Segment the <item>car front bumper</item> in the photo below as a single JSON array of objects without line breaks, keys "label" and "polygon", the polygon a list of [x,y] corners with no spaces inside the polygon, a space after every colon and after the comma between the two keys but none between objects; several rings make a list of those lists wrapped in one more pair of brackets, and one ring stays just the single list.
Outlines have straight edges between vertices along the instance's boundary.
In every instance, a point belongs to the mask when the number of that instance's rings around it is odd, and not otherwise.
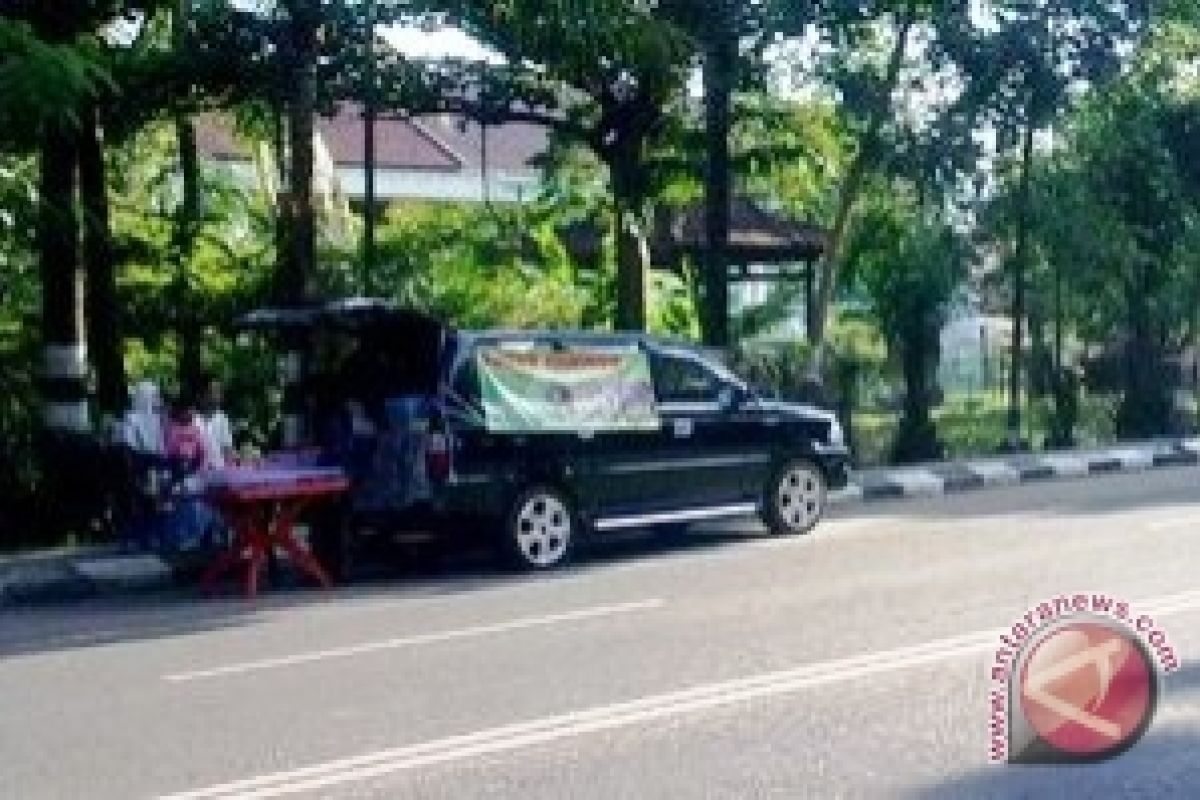
[{"label": "car front bumper", "polygon": [[828,488],[832,490],[839,490],[848,485],[850,477],[851,457],[850,451],[844,446],[819,445],[814,450],[821,468],[824,472]]}]

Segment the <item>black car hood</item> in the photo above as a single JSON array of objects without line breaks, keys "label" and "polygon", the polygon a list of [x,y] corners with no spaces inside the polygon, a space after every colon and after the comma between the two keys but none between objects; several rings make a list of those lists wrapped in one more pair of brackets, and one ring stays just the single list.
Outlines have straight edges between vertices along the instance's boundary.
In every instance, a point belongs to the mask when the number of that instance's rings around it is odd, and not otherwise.
[{"label": "black car hood", "polygon": [[798,418],[831,423],[837,419],[834,413],[810,405],[767,399],[759,399],[756,406],[764,411],[777,413]]}]

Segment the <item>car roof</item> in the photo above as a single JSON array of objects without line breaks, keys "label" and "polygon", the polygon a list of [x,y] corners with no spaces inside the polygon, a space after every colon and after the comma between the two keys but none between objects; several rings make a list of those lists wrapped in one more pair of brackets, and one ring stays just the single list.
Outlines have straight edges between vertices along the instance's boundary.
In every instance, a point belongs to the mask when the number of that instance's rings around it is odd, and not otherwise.
[{"label": "car roof", "polygon": [[507,342],[530,342],[548,344],[556,343],[590,345],[628,345],[642,342],[647,338],[643,334],[600,331],[566,330],[528,330],[486,329],[484,330],[461,330],[456,333],[463,339],[478,343]]},{"label": "car roof", "polygon": [[465,341],[476,344],[482,343],[527,342],[542,344],[613,346],[641,344],[659,350],[683,353],[695,356],[707,356],[704,348],[686,340],[661,337],[639,332],[590,331],[569,329],[563,330],[534,330],[485,329],[481,330],[460,330],[455,333]]},{"label": "car roof", "polygon": [[317,328],[337,328],[357,330],[421,324],[430,327],[448,327],[431,316],[416,310],[397,306],[385,300],[356,297],[320,303],[293,306],[261,308],[237,318],[236,325],[239,329],[271,331],[290,330],[305,330]]},{"label": "car roof", "polygon": [[379,330],[416,324],[432,328],[439,327],[456,337],[465,344],[527,342],[546,344],[612,347],[642,345],[664,352],[713,360],[715,355],[687,340],[655,336],[641,332],[595,331],[572,329],[525,330],[517,329],[455,329],[424,312],[399,306],[382,299],[357,297],[301,306],[260,308],[237,319],[237,328],[245,330],[275,331],[332,328],[353,331]]}]

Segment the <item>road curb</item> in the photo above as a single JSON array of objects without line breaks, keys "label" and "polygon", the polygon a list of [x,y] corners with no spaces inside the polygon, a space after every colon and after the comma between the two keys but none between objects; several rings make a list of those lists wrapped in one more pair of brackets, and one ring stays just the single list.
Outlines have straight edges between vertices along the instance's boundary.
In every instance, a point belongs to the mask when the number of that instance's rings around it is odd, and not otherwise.
[{"label": "road curb", "polygon": [[1200,439],[1171,439],[1129,444],[1084,451],[1070,450],[935,463],[897,468],[874,469],[854,473],[849,487],[838,495],[839,505],[954,494],[994,487],[1122,473],[1200,464]]},{"label": "road curb", "polygon": [[175,584],[174,570],[170,563],[157,555],[113,553],[110,548],[83,548],[73,553],[58,553],[42,557],[35,555],[0,564],[0,606],[78,601],[96,597],[163,590]]}]

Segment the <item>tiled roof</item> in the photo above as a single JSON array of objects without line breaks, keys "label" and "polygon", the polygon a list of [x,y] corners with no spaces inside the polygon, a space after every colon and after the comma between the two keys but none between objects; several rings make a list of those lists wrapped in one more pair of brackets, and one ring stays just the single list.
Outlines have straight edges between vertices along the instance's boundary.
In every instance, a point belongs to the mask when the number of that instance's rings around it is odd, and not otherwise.
[{"label": "tiled roof", "polygon": [[[518,172],[536,169],[533,163],[548,147],[548,134],[544,128],[526,123],[509,123],[504,125],[490,126],[486,130],[488,167],[492,169]],[[467,168],[477,170],[481,167],[484,135],[479,124],[461,117],[448,115],[419,118],[415,123],[430,135],[444,143],[462,158]]]},{"label": "tiled roof", "polygon": [[[479,125],[459,117],[438,116],[419,119],[378,119],[376,125],[376,164],[380,168],[438,171],[479,171],[482,162],[483,138]],[[516,123],[487,128],[487,158],[489,171],[530,172],[536,169],[532,163],[547,147],[547,133],[539,127]],[[345,105],[335,117],[318,119],[318,127],[334,162],[340,166],[359,166],[363,164],[363,128],[358,106]],[[215,115],[203,115],[196,120],[197,142],[201,153],[212,158],[224,160],[245,160],[249,157],[244,144],[233,135],[228,121]]]}]

